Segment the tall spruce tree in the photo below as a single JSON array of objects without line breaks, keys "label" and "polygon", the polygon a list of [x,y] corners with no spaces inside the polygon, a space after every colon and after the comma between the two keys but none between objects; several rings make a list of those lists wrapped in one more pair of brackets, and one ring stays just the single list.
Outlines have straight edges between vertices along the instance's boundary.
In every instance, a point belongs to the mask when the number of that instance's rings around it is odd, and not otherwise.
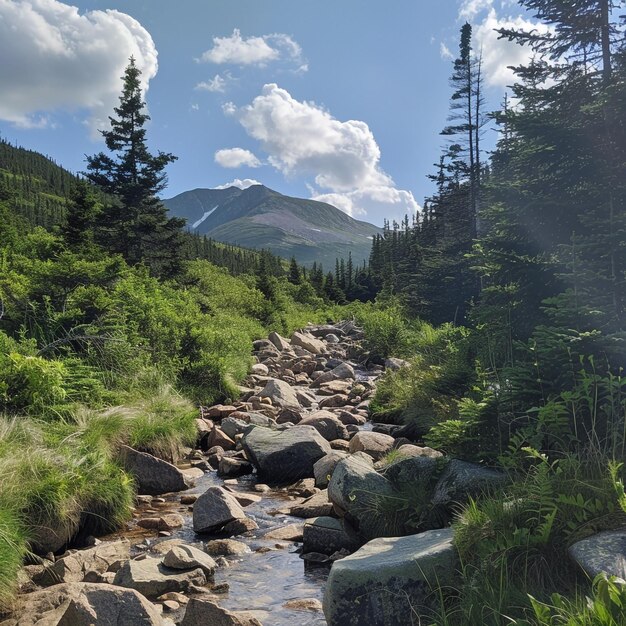
[{"label": "tall spruce tree", "polygon": [[123,85],[119,106],[114,109],[115,117],[109,117],[110,129],[100,131],[112,156],[102,152],[87,158],[87,178],[116,201],[106,206],[102,213],[102,233],[108,247],[120,253],[132,264],[145,262],[155,274],[166,276],[175,274],[178,270],[181,257],[182,231],[185,221],[179,218],[170,218],[158,195],[167,185],[165,167],[177,158],[172,154],[160,152],[153,156],[147,147],[145,123],[151,119],[145,110],[140,79],[141,73],[132,56],[122,78]]}]

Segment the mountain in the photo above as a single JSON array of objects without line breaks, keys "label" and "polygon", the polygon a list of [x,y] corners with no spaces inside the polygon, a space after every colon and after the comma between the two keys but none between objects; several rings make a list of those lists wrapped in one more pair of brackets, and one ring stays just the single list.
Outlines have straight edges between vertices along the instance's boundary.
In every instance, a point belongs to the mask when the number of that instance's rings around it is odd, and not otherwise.
[{"label": "mountain", "polygon": [[382,231],[378,227],[352,218],[332,205],[316,201],[285,196],[262,185],[254,185],[244,190],[234,187],[223,189],[197,189],[185,192],[163,201],[173,215],[186,218],[192,232],[205,235],[217,240],[250,248],[267,249],[278,255],[288,258],[294,256],[300,263],[311,264],[315,261],[323,263],[328,270],[334,267],[335,258],[347,258],[350,251],[356,264],[370,257],[371,237]]}]

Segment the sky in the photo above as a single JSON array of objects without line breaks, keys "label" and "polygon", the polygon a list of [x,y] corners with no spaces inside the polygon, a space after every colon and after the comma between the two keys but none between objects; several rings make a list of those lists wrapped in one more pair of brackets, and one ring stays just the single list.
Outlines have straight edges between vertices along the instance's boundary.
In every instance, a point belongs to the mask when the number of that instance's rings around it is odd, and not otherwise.
[{"label": "sky", "polygon": [[[417,210],[433,188],[427,177],[441,152],[451,90],[448,82],[463,22],[473,23],[475,50],[482,50],[488,110],[496,110],[513,78],[509,67],[528,59],[528,50],[497,38],[494,27],[531,24],[513,0],[179,0],[75,0],[0,0],[0,137],[46,154],[73,172],[84,170],[84,157],[105,149],[100,133],[118,101],[123,71],[132,54],[141,70],[149,114],[148,138],[150,149],[174,153],[179,159],[168,168],[169,182],[164,198],[198,187],[244,186],[260,182],[284,194],[328,201],[353,216],[379,225]],[[485,145],[493,145],[497,132],[488,130]]]}]

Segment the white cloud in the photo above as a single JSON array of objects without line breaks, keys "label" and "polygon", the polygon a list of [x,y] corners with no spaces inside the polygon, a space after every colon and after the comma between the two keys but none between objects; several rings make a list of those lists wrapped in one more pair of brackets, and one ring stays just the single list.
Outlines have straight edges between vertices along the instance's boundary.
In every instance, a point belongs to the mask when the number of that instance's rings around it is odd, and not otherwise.
[{"label": "white cloud", "polygon": [[157,51],[149,32],[137,21],[128,15],[115,10],[89,11],[81,15],[76,7],[54,0],[0,0],[0,83],[3,91],[0,100],[0,119],[25,127],[39,127],[47,124],[51,113],[62,110],[88,110],[91,128],[105,128],[121,89],[120,77],[132,54],[141,72],[144,91],[157,72]]},{"label": "white cloud", "polygon": [[270,164],[287,176],[312,176],[318,189],[311,194],[318,198],[325,198],[351,215],[364,215],[379,222],[385,217],[401,217],[406,211],[413,212],[418,206],[410,192],[396,189],[393,180],[380,166],[380,149],[368,125],[364,121],[352,120],[343,122],[336,119],[327,111],[314,103],[294,99],[290,93],[274,84],[267,84],[249,106],[237,108],[231,103],[224,109],[227,114],[236,117],[248,134],[259,142],[261,147],[268,155]]},{"label": "white cloud", "polygon": [[256,180],[247,178],[245,179],[236,179],[228,183],[214,187],[214,189],[226,189],[232,187],[237,187],[243,190],[255,185],[262,185],[262,183]]},{"label": "white cloud", "polygon": [[459,12],[459,18],[461,19],[470,21],[475,19],[483,10],[492,8],[493,0],[462,0]]},{"label": "white cloud", "polygon": [[203,81],[199,83],[195,86],[195,89],[201,91],[207,91],[217,93],[223,93],[226,91],[227,83],[229,79],[229,76],[224,77],[217,73],[213,78],[207,81]]},{"label": "white cloud", "polygon": [[214,158],[215,162],[222,167],[227,168],[236,168],[244,166],[256,168],[261,166],[261,161],[250,151],[239,147],[235,148],[223,149],[216,151]]},{"label": "white cloud", "polygon": [[454,60],[454,56],[453,54],[444,42],[440,42],[440,55],[442,59],[447,60]]},{"label": "white cloud", "polygon": [[288,35],[279,33],[261,36],[242,37],[239,29],[234,29],[232,35],[224,37],[213,37],[213,47],[203,53],[198,60],[204,62],[245,66],[266,66],[269,62],[286,61],[299,65],[297,71],[302,72],[307,71],[308,67],[302,57],[302,49],[296,41]]}]

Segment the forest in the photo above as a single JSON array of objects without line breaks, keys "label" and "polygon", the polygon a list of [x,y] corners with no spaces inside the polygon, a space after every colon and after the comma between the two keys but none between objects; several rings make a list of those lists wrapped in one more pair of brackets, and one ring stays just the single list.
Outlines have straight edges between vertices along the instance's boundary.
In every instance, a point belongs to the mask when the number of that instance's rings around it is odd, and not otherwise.
[{"label": "forest", "polygon": [[[519,0],[520,5],[549,27],[546,31],[502,30],[499,36],[529,46],[535,53],[531,63],[515,68],[516,81],[497,112],[486,110],[480,52],[474,48],[471,24],[463,25],[452,70],[448,125],[440,131],[443,147],[430,176],[434,191],[420,214],[389,224],[373,241],[369,263],[355,267],[351,258],[337,259],[333,267],[304,267],[264,251],[246,250],[189,234],[181,220],[170,217],[159,199],[173,155],[148,151],[139,71],[131,58],[109,130],[102,132],[108,150],[87,158],[84,173],[74,176],[39,154],[0,142],[0,584],[0,609],[9,610],[16,595],[18,570],[44,545],[51,522],[64,528],[57,550],[79,535],[103,535],[130,518],[136,489],[117,459],[121,443],[175,462],[182,447],[195,443],[197,408],[235,399],[252,363],[253,342],[275,331],[286,335],[309,324],[352,319],[363,327],[367,363],[382,364],[392,356],[406,364],[381,376],[370,409],[372,422],[402,426],[409,439],[453,457],[504,471],[508,487],[469,500],[450,521],[461,564],[458,587],[446,591],[425,624],[626,625],[626,583],[618,577],[583,578],[567,557],[568,548],[581,538],[626,527],[626,68],[625,18],[609,0]],[[420,496],[410,490],[396,507],[413,528],[424,529]],[[486,125],[497,125],[499,141],[491,153],[483,148]],[[377,515],[390,503],[379,501]]]}]

